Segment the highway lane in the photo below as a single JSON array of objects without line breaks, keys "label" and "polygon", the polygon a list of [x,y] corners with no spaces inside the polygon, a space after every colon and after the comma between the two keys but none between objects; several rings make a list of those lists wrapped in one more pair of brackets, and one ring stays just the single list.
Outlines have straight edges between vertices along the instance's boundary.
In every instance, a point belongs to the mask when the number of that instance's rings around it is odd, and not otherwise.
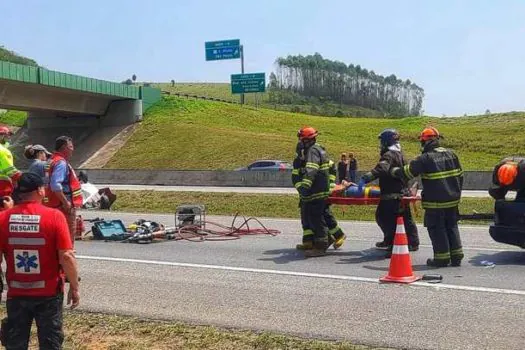
[{"label": "highway lane", "polygon": [[[333,339],[346,339],[362,344],[419,349],[521,349],[525,340],[523,332],[509,331],[525,325],[525,251],[491,241],[486,226],[461,226],[466,256],[462,268],[428,269],[423,263],[432,253],[426,230],[420,229],[422,244],[420,251],[411,254],[416,274],[439,273],[444,277],[442,284],[422,282],[408,286],[378,284],[377,279],[387,273],[389,261],[384,259],[383,253],[372,248],[381,233],[374,223],[362,222],[340,222],[350,237],[341,250],[331,252],[329,256],[306,260],[293,248],[300,239],[299,220],[262,218],[263,225],[283,231],[279,236],[246,236],[234,241],[210,242],[171,241],[146,245],[98,242],[76,242],[83,281],[83,309],[129,314],[155,318],[183,320],[195,323],[275,331]],[[173,215],[126,214],[111,212],[83,212],[84,217],[120,218],[129,223],[139,218],[150,219],[172,226],[174,221]],[[212,221],[229,224],[231,217],[210,217]],[[484,260],[495,262],[495,267],[485,267],[480,263]]]},{"label": "highway lane", "polygon": [[[108,187],[114,190],[119,190],[136,191],[140,190],[157,191],[189,192],[203,192],[222,193],[233,192],[237,193],[272,194],[295,194],[298,192],[293,188],[265,187],[229,187],[207,186],[173,186],[151,185],[130,185],[108,184],[94,184],[99,188]],[[487,191],[477,190],[466,190],[462,192],[462,197],[490,197]],[[516,194],[513,192],[509,192],[508,198],[513,198]]]}]

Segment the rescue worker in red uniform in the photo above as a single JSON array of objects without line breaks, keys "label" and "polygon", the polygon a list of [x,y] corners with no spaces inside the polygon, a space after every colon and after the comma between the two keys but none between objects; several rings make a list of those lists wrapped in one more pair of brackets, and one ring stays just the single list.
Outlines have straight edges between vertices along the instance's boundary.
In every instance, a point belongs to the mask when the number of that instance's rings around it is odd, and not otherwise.
[{"label": "rescue worker in red uniform", "polygon": [[80,182],[77,177],[73,168],[69,162],[75,147],[71,138],[66,136],[61,136],[56,139],[55,144],[55,151],[50,158],[46,170],[46,175],[49,180],[49,184],[46,189],[46,196],[43,203],[48,207],[60,209],[65,214],[73,244],[77,234],[76,209],[81,207],[83,202]]},{"label": "rescue worker in red uniform", "polygon": [[493,184],[489,189],[489,193],[494,199],[499,200],[504,199],[508,191],[513,190],[517,192],[515,200],[517,202],[525,202],[525,158],[521,157],[509,157],[504,159],[494,167],[492,179]]},{"label": "rescue worker in red uniform", "polygon": [[433,267],[460,266],[464,256],[458,227],[459,213],[458,207],[460,202],[463,183],[463,171],[459,159],[453,151],[440,147],[440,135],[437,129],[430,127],[422,131],[419,138],[422,146],[422,154],[402,168],[393,168],[391,173],[400,178],[411,179],[417,176],[421,176],[422,184],[422,206],[425,210],[424,224],[428,231],[433,245],[434,257],[427,260],[427,265]]},{"label": "rescue worker in red uniform", "polygon": [[313,127],[305,127],[299,130],[298,135],[299,141],[303,150],[305,160],[304,175],[299,183],[295,184],[304,207],[304,216],[306,219],[307,227],[313,231],[312,244],[312,249],[308,249],[304,251],[305,257],[313,257],[325,255],[326,251],[329,246],[328,232],[329,230],[326,221],[325,216],[330,188],[329,179],[329,159],[325,150],[316,143],[318,133]]},{"label": "rescue worker in red uniform", "polygon": [[[333,245],[334,249],[340,248],[344,243],[346,236],[338,225],[338,223],[332,212],[329,204],[327,204],[324,215],[329,231],[329,245]],[[306,164],[303,149],[303,142],[298,142],[296,149],[296,156],[293,162],[292,178],[292,182],[295,187],[299,187],[305,174],[305,166]],[[313,240],[314,232],[309,228],[305,211],[306,207],[301,199],[299,203],[301,222],[303,232],[302,243],[296,245],[296,249],[301,250],[313,249]],[[335,188],[336,174],[337,171],[334,163],[330,159],[329,164],[329,171],[330,189]]]},{"label": "rescue worker in red uniform", "polygon": [[412,216],[409,205],[404,209],[401,202],[402,196],[408,194],[407,182],[402,179],[392,176],[390,172],[392,168],[398,167],[402,167],[407,163],[401,150],[401,146],[399,141],[400,136],[396,129],[384,129],[378,136],[380,143],[380,159],[376,166],[369,172],[364,174],[361,178],[360,186],[379,178],[380,196],[380,200],[375,213],[376,221],[383,233],[383,241],[375,243],[377,248],[386,248],[388,258],[392,251],[397,222],[397,218],[402,212],[410,251],[417,251],[419,247],[419,239],[417,227],[414,222]]},{"label": "rescue worker in red uniform", "polygon": [[36,322],[40,349],[61,349],[64,337],[62,328],[63,318],[62,312],[63,308],[64,273],[71,280],[67,301],[74,309],[80,302],[76,260],[73,253],[66,220],[60,211],[46,207],[41,204],[45,191],[43,179],[36,174],[28,172],[23,174],[19,180],[16,192],[20,202],[12,208],[0,213],[0,249],[5,259],[7,267],[6,280],[9,288],[7,295],[7,318],[2,321],[2,344],[8,349],[27,349],[33,318]]}]

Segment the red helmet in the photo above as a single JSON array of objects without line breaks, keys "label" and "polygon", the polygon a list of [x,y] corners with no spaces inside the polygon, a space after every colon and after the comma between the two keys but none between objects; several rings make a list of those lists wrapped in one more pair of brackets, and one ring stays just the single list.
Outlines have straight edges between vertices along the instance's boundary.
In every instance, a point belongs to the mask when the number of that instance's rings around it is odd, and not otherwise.
[{"label": "red helmet", "polygon": [[10,129],[6,126],[0,126],[0,135],[11,135],[13,134]]},{"label": "red helmet", "polygon": [[441,137],[437,129],[433,127],[428,127],[423,130],[420,135],[419,138],[420,141],[426,141],[434,139],[438,139]]},{"label": "red helmet", "polygon": [[499,167],[497,174],[497,178],[499,183],[504,186],[507,186],[512,184],[516,178],[518,173],[518,168],[517,164],[513,162],[509,162],[504,164]]},{"label": "red helmet", "polygon": [[318,135],[318,131],[312,127],[307,127],[309,126],[305,127],[304,127],[299,130],[297,135],[300,140],[313,139],[317,137]]}]

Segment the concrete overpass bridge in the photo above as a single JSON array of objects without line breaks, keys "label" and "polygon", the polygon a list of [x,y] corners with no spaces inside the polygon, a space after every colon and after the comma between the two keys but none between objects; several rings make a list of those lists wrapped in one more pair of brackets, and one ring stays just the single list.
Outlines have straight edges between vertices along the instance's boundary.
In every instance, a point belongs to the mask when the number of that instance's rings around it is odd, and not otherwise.
[{"label": "concrete overpass bridge", "polygon": [[30,66],[0,61],[0,108],[27,111],[28,115],[26,125],[13,137],[13,150],[18,166],[23,166],[24,160],[19,154],[27,143],[40,143],[52,149],[54,137],[64,134],[72,136],[77,144],[77,154],[74,160],[75,166],[80,164],[116,135],[142,119],[144,112],[161,98],[161,90],[153,88],[129,85],[106,81]]}]

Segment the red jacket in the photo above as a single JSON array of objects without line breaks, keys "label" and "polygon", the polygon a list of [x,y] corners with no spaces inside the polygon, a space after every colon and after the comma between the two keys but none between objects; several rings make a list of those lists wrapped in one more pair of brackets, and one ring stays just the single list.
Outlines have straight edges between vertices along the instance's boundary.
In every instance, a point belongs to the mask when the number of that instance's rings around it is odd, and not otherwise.
[{"label": "red jacket", "polygon": [[26,202],[4,211],[0,212],[0,248],[4,255],[7,264],[6,279],[9,287],[8,292],[8,297],[45,297],[54,296],[59,292],[63,291],[62,274],[59,263],[58,250],[72,250],[72,244],[67,223],[65,217],[59,210],[48,208],[37,202]]}]

